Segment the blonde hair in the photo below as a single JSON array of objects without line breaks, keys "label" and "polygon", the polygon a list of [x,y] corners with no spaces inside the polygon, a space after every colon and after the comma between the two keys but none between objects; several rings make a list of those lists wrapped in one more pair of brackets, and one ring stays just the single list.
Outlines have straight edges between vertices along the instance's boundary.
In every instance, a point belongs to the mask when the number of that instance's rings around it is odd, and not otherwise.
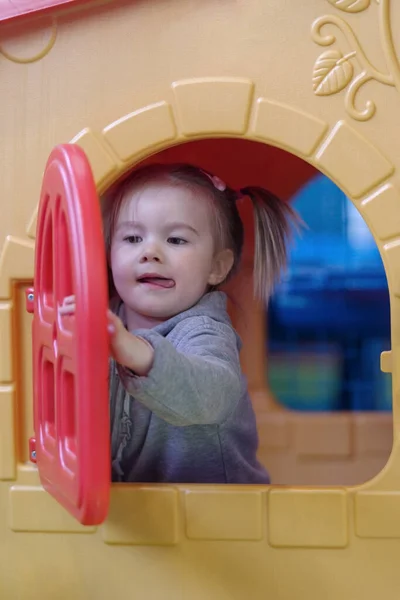
[{"label": "blonde hair", "polygon": [[[254,283],[255,294],[266,302],[271,295],[274,287],[287,263],[287,242],[291,232],[291,223],[296,225],[301,221],[289,205],[264,188],[253,186],[243,188],[238,191],[226,186],[216,185],[212,175],[195,166],[184,164],[163,165],[157,164],[143,167],[134,172],[114,190],[107,194],[102,200],[103,228],[107,255],[109,259],[113,232],[122,205],[130,193],[146,186],[149,182],[164,182],[170,185],[184,186],[193,191],[202,191],[211,200],[214,211],[216,228],[215,237],[219,249],[231,249],[234,257],[233,266],[224,283],[238,270],[242,254],[244,239],[244,229],[237,205],[237,201],[246,195],[251,199],[254,211],[255,236]],[[113,290],[112,274],[109,269],[110,294]]]}]

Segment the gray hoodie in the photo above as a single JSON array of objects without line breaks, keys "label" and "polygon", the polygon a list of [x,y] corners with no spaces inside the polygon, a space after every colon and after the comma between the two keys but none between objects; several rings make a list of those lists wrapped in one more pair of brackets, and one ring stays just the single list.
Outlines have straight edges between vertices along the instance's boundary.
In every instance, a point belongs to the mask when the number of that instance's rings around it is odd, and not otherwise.
[{"label": "gray hoodie", "polygon": [[112,470],[113,481],[139,482],[269,484],[268,474],[256,458],[258,441],[255,417],[239,361],[240,340],[232,326],[227,311],[225,294],[218,292],[208,293],[192,308],[150,329],[131,332],[147,340],[154,347],[154,362],[147,376],[137,377],[129,370],[110,360],[110,391]]}]

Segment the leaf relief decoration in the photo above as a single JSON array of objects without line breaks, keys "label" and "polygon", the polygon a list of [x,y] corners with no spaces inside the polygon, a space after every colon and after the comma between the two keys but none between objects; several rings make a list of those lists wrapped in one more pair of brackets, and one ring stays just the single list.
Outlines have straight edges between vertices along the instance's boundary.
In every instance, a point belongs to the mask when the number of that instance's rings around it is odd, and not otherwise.
[{"label": "leaf relief decoration", "polygon": [[344,89],[352,79],[354,70],[350,60],[355,54],[355,51],[347,55],[343,56],[341,52],[337,50],[329,50],[321,54],[317,59],[314,65],[313,74],[313,90],[316,95],[323,96],[334,94]]},{"label": "leaf relief decoration", "polygon": [[368,8],[370,4],[370,0],[328,0],[328,2],[336,8],[345,12],[350,13],[356,13],[361,12]]},{"label": "leaf relief decoration", "polygon": [[[377,23],[386,64],[386,70],[381,70],[376,67],[367,55],[364,48],[354,30],[348,21],[336,14],[327,14],[317,18],[312,24],[311,31],[312,38],[317,45],[324,47],[331,46],[330,50],[326,50],[319,55],[314,64],[312,75],[312,84],[315,95],[320,96],[328,96],[344,90],[344,105],[347,113],[353,118],[359,121],[366,121],[374,115],[376,108],[375,103],[369,99],[365,100],[361,105],[357,100],[360,90],[371,81],[396,88],[400,93],[400,60],[397,54],[393,38],[392,12],[394,4],[399,0],[326,0],[330,5],[339,11],[347,13],[359,13],[367,9],[373,10],[373,4],[377,13]],[[349,49],[344,53],[342,43]],[[340,32],[340,37],[337,37],[335,30]]]}]

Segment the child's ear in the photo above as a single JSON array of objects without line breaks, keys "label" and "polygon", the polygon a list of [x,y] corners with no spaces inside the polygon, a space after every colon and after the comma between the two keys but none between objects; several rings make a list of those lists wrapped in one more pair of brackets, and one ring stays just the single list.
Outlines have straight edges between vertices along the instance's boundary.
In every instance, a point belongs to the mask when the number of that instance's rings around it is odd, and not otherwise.
[{"label": "child's ear", "polygon": [[233,251],[229,249],[224,249],[217,254],[214,259],[213,267],[208,280],[209,285],[216,286],[223,282],[227,277],[233,266],[234,262],[234,258]]}]

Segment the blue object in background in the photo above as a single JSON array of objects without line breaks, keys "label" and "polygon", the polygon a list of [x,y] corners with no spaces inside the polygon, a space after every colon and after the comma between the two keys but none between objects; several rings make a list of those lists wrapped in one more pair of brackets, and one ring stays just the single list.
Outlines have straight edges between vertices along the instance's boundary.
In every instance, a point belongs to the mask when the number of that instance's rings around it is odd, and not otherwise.
[{"label": "blue object in background", "polygon": [[[292,200],[292,204],[302,217],[308,228],[298,236],[290,249],[287,273],[271,300],[268,313],[269,327],[269,376],[271,388],[284,405],[297,410],[391,410],[391,376],[380,372],[380,352],[390,349],[390,317],[387,281],[378,248],[361,215],[340,189],[324,175],[316,175]],[[314,385],[313,392],[310,387],[311,379]]]},{"label": "blue object in background", "polygon": [[285,340],[281,342],[275,342],[271,344],[268,362],[269,366],[269,384],[281,403],[291,410],[308,410],[313,411],[336,410],[340,409],[341,393],[341,356],[340,347],[333,343],[322,342],[290,343]]}]

